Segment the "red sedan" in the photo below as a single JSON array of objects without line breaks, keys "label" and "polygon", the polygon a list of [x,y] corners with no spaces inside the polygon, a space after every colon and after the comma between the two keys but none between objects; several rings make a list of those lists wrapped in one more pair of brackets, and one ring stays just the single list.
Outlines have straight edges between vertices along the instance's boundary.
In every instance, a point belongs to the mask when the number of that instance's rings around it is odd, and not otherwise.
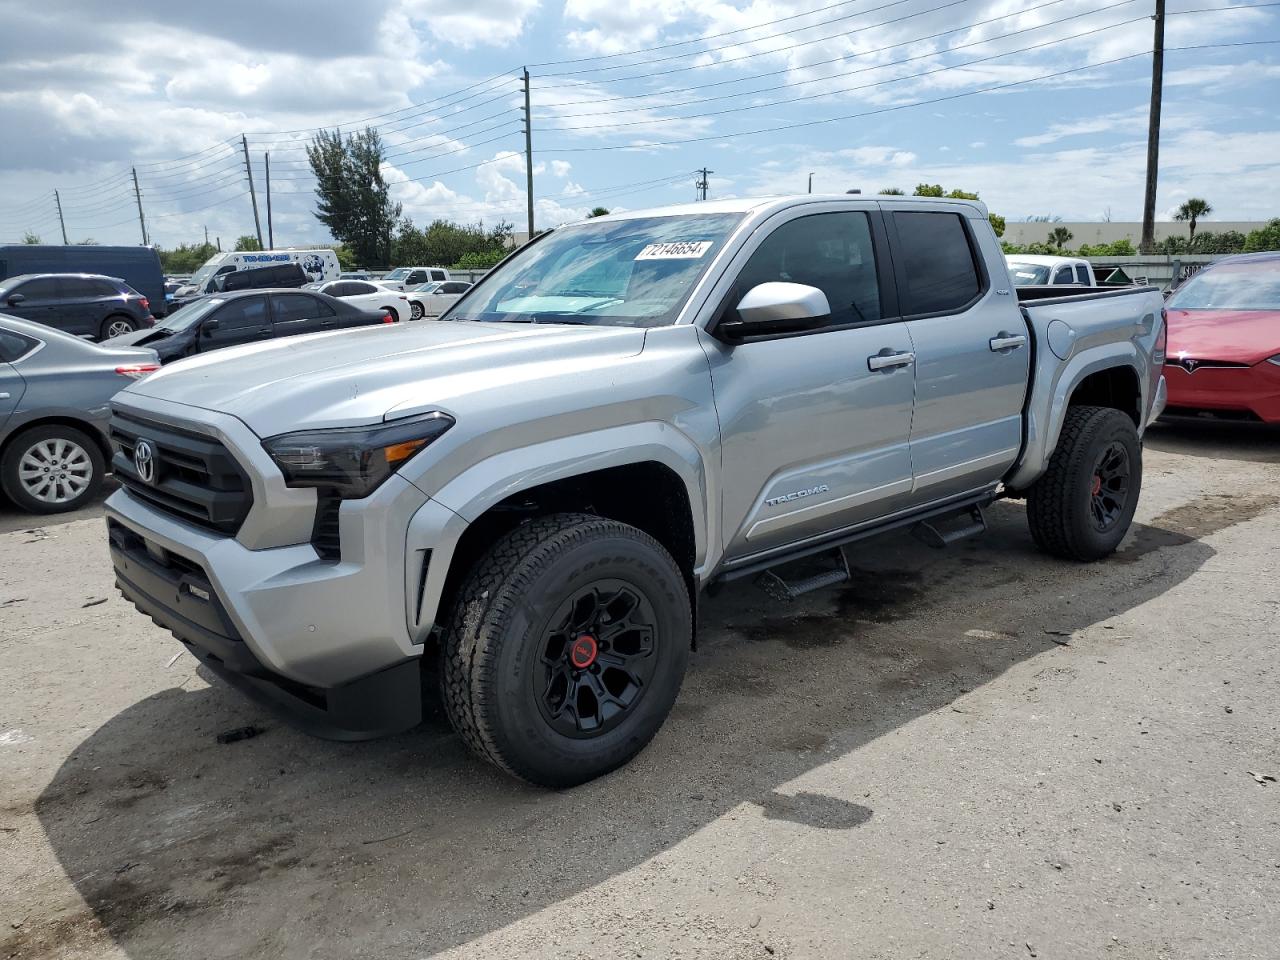
[{"label": "red sedan", "polygon": [[1167,301],[1168,349],[1164,372],[1168,390],[1167,416],[1212,416],[1280,423],[1280,251],[1231,257],[1203,270],[1179,288]]}]

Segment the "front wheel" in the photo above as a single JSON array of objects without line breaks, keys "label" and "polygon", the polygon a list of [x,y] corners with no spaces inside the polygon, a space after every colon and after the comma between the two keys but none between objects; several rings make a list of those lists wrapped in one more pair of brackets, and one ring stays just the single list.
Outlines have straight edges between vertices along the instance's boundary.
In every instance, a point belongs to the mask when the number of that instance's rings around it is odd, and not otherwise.
[{"label": "front wheel", "polygon": [[31,513],[52,514],[77,509],[92,498],[101,487],[105,470],[104,456],[97,443],[81,430],[59,424],[30,428],[17,436],[8,444],[0,461],[0,484],[14,504]]},{"label": "front wheel", "polygon": [[1027,492],[1027,516],[1033,538],[1040,549],[1062,558],[1086,561],[1098,560],[1114,552],[1130,528],[1140,493],[1142,477],[1142,449],[1133,420],[1121,411],[1104,407],[1080,406],[1068,408],[1059,439],[1045,472]]},{"label": "front wheel", "polygon": [[590,515],[558,514],[523,524],[496,543],[472,570],[457,599],[443,640],[441,681],[447,714],[472,751],[510,774],[539,785],[560,788],[583,783],[623,765],[643,749],[666,719],[677,697],[688,662],[692,632],[691,604],[682,573],[668,552],[654,538],[628,525]]}]

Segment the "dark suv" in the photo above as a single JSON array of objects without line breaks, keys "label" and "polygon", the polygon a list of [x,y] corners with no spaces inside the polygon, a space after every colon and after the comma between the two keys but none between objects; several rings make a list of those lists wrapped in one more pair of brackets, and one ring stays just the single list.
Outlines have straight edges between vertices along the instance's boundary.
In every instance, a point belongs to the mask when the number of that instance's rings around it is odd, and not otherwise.
[{"label": "dark suv", "polygon": [[24,274],[0,281],[0,311],[75,335],[104,340],[114,336],[154,326],[149,300],[118,278],[87,274]]}]

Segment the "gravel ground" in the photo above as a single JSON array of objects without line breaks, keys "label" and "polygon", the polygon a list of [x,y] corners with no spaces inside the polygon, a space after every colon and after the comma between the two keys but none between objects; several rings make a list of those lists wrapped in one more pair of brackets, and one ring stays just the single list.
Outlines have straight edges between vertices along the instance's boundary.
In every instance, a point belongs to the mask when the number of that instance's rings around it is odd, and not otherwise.
[{"label": "gravel ground", "polygon": [[[50,523],[0,511],[0,958],[490,957],[1275,958],[1280,951],[1280,795],[1277,727],[1280,506],[1280,433],[1191,426],[1152,431],[1139,522],[1116,558],[1091,567],[1051,561],[1033,551],[1019,503],[995,505],[988,535],[934,552],[899,534],[851,548],[855,582],[782,608],[743,584],[704,604],[700,646],[674,714],[653,745],[626,769],[571,792],[547,793],[509,781],[471,760],[438,716],[413,733],[370,744],[330,744],[296,733],[196,669],[194,660],[114,595],[98,507]],[[223,746],[215,735],[252,722],[262,735]]]}]

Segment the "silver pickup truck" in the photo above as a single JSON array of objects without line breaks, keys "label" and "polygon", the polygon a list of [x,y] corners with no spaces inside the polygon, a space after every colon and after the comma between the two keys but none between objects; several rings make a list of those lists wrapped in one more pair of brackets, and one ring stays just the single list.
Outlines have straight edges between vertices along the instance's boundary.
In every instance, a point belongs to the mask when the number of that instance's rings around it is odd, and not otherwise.
[{"label": "silver pickup truck", "polygon": [[443,321],[295,338],[184,360],[124,390],[114,402],[114,470],[124,485],[106,503],[111,552],[120,591],[224,678],[323,735],[355,739],[406,729],[420,721],[425,677],[437,677],[450,720],[476,753],[517,777],[553,787],[581,783],[625,763],[651,739],[673,707],[691,652],[698,594],[728,579],[755,575],[786,597],[847,578],[842,545],[903,526],[939,545],[983,529],[983,509],[999,497],[1025,497],[1031,535],[1044,550],[1075,561],[1096,560],[1114,551],[1130,525],[1142,483],[1142,432],[1164,406],[1162,300],[1155,289],[1037,289],[1020,302],[982,205],[963,201],[808,196],[717,202],[614,215],[556,229],[517,251],[468,292]]}]

